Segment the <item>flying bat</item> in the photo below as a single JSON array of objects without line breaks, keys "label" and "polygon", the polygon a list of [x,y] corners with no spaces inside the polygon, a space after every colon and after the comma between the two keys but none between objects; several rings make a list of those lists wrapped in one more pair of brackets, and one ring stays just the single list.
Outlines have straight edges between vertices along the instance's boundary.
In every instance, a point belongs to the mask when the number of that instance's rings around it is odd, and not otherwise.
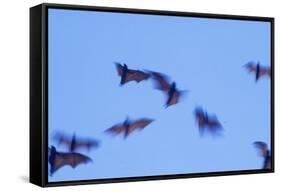
[{"label": "flying bat", "polygon": [[259,152],[260,150],[260,153],[264,160],[263,165],[263,167],[261,168],[266,169],[271,169],[271,159],[270,152],[267,147],[266,143],[259,141],[255,142],[254,143],[255,147],[258,148]]},{"label": "flying bat", "polygon": [[218,135],[221,131],[222,130],[222,126],[221,124],[215,115],[211,115],[209,114],[200,107],[196,107],[194,112],[195,114],[196,121],[198,125],[200,133],[203,134],[207,129],[211,134],[215,135]]},{"label": "flying bat", "polygon": [[124,122],[113,126],[105,131],[105,132],[110,133],[116,135],[120,134],[124,134],[124,138],[125,138],[134,131],[138,129],[141,130],[143,129],[152,122],[154,121],[154,120],[146,118],[139,119],[134,121],[131,121],[127,118]]},{"label": "flying bat", "polygon": [[128,69],[128,66],[125,64],[121,65],[120,63],[115,62],[116,67],[118,75],[121,77],[120,85],[124,85],[126,83],[132,81],[136,81],[138,83],[144,80],[147,80],[150,76],[149,74],[139,70],[136,70]]},{"label": "flying bat", "polygon": [[51,146],[51,148],[49,148],[49,156],[48,160],[50,165],[50,175],[52,176],[54,172],[55,172],[62,167],[66,165],[68,165],[74,168],[80,164],[85,164],[89,162],[92,162],[92,159],[82,154],[73,152],[66,153],[64,152],[58,152],[54,146]]},{"label": "flying bat", "polygon": [[249,73],[254,73],[255,75],[255,77],[256,83],[261,77],[266,76],[271,77],[271,71],[270,67],[267,67],[261,66],[259,62],[255,63],[256,62],[248,62],[245,66]]},{"label": "flying bat", "polygon": [[161,73],[149,71],[156,84],[155,88],[162,91],[167,95],[167,99],[165,105],[167,107],[178,103],[181,97],[185,91],[181,91],[177,89],[176,84],[175,82],[170,83],[170,82],[169,78],[165,75]]},{"label": "flying bat", "polygon": [[74,133],[72,137],[70,137],[61,133],[57,133],[54,137],[58,142],[59,145],[62,144],[68,147],[69,151],[72,152],[78,149],[83,148],[87,148],[85,149],[89,150],[94,147],[98,147],[100,142],[94,139],[88,139],[76,138],[75,134]]}]

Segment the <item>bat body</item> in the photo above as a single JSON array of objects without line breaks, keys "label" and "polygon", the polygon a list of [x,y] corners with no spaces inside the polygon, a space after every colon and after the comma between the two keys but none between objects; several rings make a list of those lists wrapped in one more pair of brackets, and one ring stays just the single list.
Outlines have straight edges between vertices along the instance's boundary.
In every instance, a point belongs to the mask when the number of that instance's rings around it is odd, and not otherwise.
[{"label": "bat body", "polygon": [[200,107],[197,107],[195,110],[195,116],[199,129],[200,133],[202,134],[207,130],[214,135],[216,135],[222,130],[222,126],[221,124],[215,115],[210,116],[209,114]]},{"label": "bat body", "polygon": [[255,75],[255,77],[256,83],[261,77],[266,76],[271,77],[271,71],[270,67],[265,67],[261,66],[259,62],[255,63],[254,62],[250,62],[245,65],[245,66],[249,73],[254,73]]},{"label": "bat body", "polygon": [[150,75],[144,72],[139,70],[135,70],[129,69],[128,68],[126,64],[123,64],[123,66],[119,63],[115,63],[118,75],[121,77],[120,85],[123,85],[128,82],[132,81],[136,81],[138,83],[144,80],[147,80],[150,76]]},{"label": "bat body", "polygon": [[260,153],[264,160],[263,165],[263,167],[261,168],[266,169],[271,169],[271,159],[270,152],[267,147],[266,143],[259,141],[255,142],[254,141],[254,145],[259,149]]},{"label": "bat body", "polygon": [[70,167],[74,168],[80,164],[85,164],[92,161],[91,158],[88,157],[82,154],[73,152],[66,153],[62,152],[58,152],[54,146],[52,146],[49,150],[49,159],[48,159],[50,166],[50,175],[51,175],[59,169],[64,166],[67,165],[72,166]]},{"label": "bat body", "polygon": [[168,78],[166,75],[156,72],[154,72],[150,71],[151,74],[156,83],[156,89],[158,89],[162,91],[167,95],[167,99],[165,104],[167,108],[168,107],[172,105],[176,104],[179,102],[180,98],[183,94],[184,91],[179,91],[176,86],[176,83],[174,82],[170,83]]},{"label": "bat body", "polygon": [[120,134],[124,134],[124,138],[125,138],[134,131],[138,129],[142,130],[143,129],[153,121],[152,119],[143,118],[138,120],[136,120],[132,122],[127,118],[124,122],[113,126],[105,131],[105,132],[110,133],[116,135]]},{"label": "bat body", "polygon": [[81,148],[85,148],[89,150],[94,147],[98,147],[99,145],[99,141],[92,139],[80,139],[82,138],[77,139],[74,133],[71,139],[70,137],[69,137],[63,134],[59,133],[57,133],[54,138],[57,140],[59,145],[62,144],[69,148],[69,151],[72,152],[76,150]]}]

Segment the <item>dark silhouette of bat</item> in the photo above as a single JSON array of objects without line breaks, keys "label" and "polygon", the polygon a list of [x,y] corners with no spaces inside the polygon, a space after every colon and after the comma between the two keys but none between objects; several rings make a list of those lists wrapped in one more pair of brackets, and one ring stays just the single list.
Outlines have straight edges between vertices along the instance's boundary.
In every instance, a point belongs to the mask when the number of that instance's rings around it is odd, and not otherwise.
[{"label": "dark silhouette of bat", "polygon": [[99,145],[99,141],[92,139],[88,139],[76,138],[75,134],[74,133],[72,137],[70,137],[64,134],[60,133],[56,133],[56,135],[54,137],[58,142],[59,145],[62,144],[68,147],[69,151],[72,152],[80,148],[85,148],[89,150],[94,147],[98,147]]},{"label": "dark silhouette of bat", "polygon": [[271,169],[271,159],[270,152],[267,147],[267,144],[263,142],[259,141],[255,141],[257,142],[254,142],[255,147],[259,149],[260,153],[264,160],[263,165],[263,167],[261,168],[266,169]]},{"label": "dark silhouette of bat", "polygon": [[200,107],[196,107],[194,112],[195,114],[196,121],[198,125],[199,131],[201,135],[207,130],[213,135],[217,135],[221,132],[222,128],[222,126],[221,124],[215,115],[210,115]]},{"label": "dark silhouette of bat", "polygon": [[62,152],[58,152],[54,146],[51,146],[51,148],[49,148],[49,156],[48,160],[50,165],[50,175],[52,176],[54,172],[55,172],[62,167],[66,165],[68,165],[74,168],[80,164],[85,164],[89,162],[92,162],[92,159],[82,154],[73,152],[66,153]]},{"label": "dark silhouette of bat", "polygon": [[178,103],[181,97],[185,91],[179,91],[176,86],[176,84],[177,83],[173,82],[171,84],[169,79],[166,75],[156,72],[150,71],[150,73],[156,84],[155,88],[160,90],[164,92],[167,96],[167,99],[165,105],[167,107]]},{"label": "dark silhouette of bat", "polygon": [[121,77],[120,85],[123,85],[128,82],[132,81],[136,81],[138,83],[144,80],[147,80],[150,76],[149,74],[139,70],[135,70],[129,69],[128,68],[126,64],[123,64],[123,66],[119,63],[115,62],[116,67],[118,75]]},{"label": "dark silhouette of bat", "polygon": [[105,131],[105,132],[110,133],[116,135],[120,134],[124,134],[124,138],[125,138],[134,131],[138,129],[142,130],[143,129],[152,122],[155,121],[152,119],[144,118],[133,121],[130,121],[127,117],[126,120],[122,123],[115,125]]},{"label": "dark silhouette of bat", "polygon": [[263,76],[267,76],[270,77],[271,75],[271,71],[270,67],[265,67],[261,66],[259,62],[255,63],[256,62],[248,62],[245,66],[249,73],[253,73],[255,74],[255,78],[256,82]]}]

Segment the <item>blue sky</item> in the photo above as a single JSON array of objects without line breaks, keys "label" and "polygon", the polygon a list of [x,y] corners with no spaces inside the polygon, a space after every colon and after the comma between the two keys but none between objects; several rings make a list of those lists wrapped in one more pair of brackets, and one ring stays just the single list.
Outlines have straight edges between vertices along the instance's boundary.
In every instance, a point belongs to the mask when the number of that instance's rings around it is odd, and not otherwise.
[{"label": "blue sky", "polygon": [[[48,176],[50,181],[81,180],[141,176],[242,170],[262,168],[262,160],[252,143],[256,141],[263,141],[270,145],[270,79],[264,78],[255,83],[253,74],[248,74],[243,65],[249,61],[260,61],[261,65],[270,66],[270,22],[264,22],[182,17],[133,14],[54,9],[49,9],[49,73],[49,145],[55,145],[59,151],[67,151],[64,147],[57,145],[52,136],[55,132],[60,131],[83,137],[92,137],[101,141],[101,148],[80,152],[92,158],[93,162],[73,169],[68,166],[61,168],[52,177]],[[162,92],[154,89],[151,79],[140,83],[131,82],[121,87],[119,85],[120,79],[117,75],[114,62],[126,63],[130,69],[148,69],[166,74],[177,83],[178,88],[189,91],[180,103],[165,109],[165,97]],[[193,111],[196,106],[201,106],[211,113],[216,114],[224,128],[223,136],[215,138],[208,136],[200,137],[195,121]],[[125,140],[120,136],[113,137],[103,132],[117,123],[123,122],[128,115],[132,119],[146,117],[156,119],[142,131],[133,133]]]}]

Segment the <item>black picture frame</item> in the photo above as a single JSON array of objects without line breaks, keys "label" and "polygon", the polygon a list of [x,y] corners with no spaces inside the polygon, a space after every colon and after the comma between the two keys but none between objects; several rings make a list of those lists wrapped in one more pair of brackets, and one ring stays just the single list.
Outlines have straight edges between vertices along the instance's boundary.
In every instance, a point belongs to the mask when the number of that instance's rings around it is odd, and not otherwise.
[{"label": "black picture frame", "polygon": [[[264,173],[270,173],[274,172],[274,18],[270,17],[245,16],[237,15],[210,14],[204,13],[198,13],[156,10],[132,9],[124,8],[72,5],[44,3],[30,8],[30,182],[39,186],[44,187],[71,185],[76,185],[102,183],[141,181],[167,179],[187,178],[232,175]],[[74,181],[48,182],[48,162],[47,158],[48,154],[48,12],[48,8],[95,11],[142,14],[157,15],[174,16],[223,19],[239,20],[260,21],[270,22],[271,26],[271,72],[272,76],[271,83],[271,158],[272,168],[270,169],[247,170],[231,171],[183,174],[154,176],[132,177],[124,178],[102,179]]]}]

